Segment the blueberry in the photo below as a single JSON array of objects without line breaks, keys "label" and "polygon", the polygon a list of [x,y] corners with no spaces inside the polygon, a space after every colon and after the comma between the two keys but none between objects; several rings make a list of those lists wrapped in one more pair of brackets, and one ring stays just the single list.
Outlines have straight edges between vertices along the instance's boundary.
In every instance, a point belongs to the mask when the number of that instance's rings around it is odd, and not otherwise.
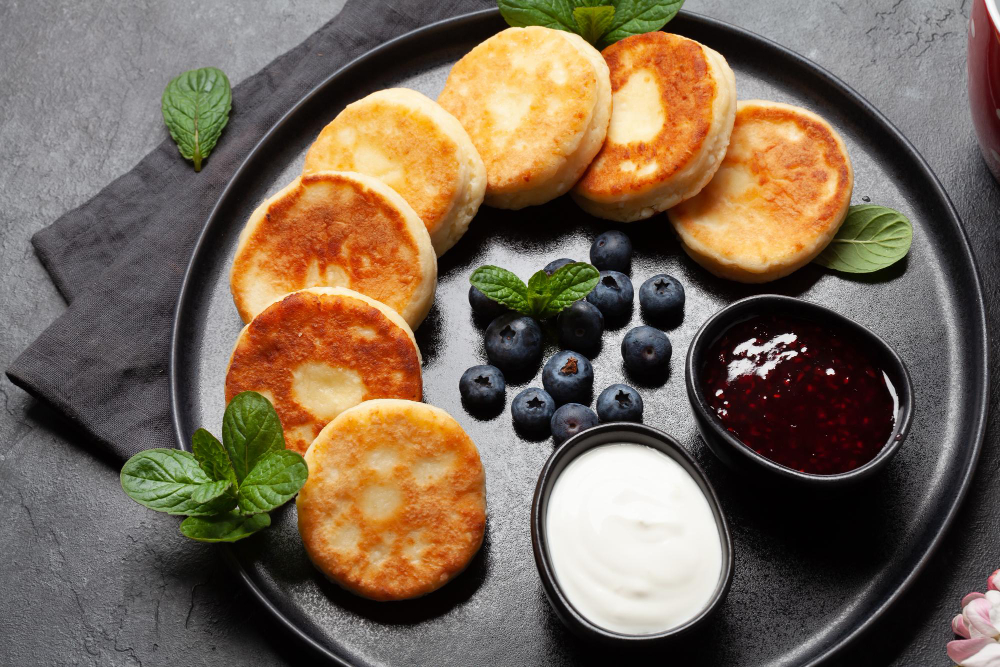
[{"label": "blueberry", "polygon": [[474,286],[470,286],[468,298],[474,314],[490,321],[502,314],[506,313],[509,309],[502,304],[489,298],[486,294]]},{"label": "blueberry", "polygon": [[685,299],[684,289],[680,282],[668,274],[660,274],[650,278],[643,283],[639,290],[639,301],[641,309],[646,317],[654,321],[677,320],[682,315]]},{"label": "blueberry", "polygon": [[460,379],[459,388],[463,403],[470,412],[499,412],[504,403],[505,395],[505,380],[503,375],[497,367],[490,365],[477,365],[466,370]]},{"label": "blueberry", "polygon": [[556,444],[560,444],[566,440],[580,432],[598,425],[597,415],[589,408],[578,403],[569,403],[557,409],[552,416],[550,424],[551,431]]},{"label": "blueberry", "polygon": [[527,370],[538,362],[542,353],[543,341],[541,328],[535,319],[515,312],[508,312],[493,320],[486,330],[485,339],[486,352],[490,362],[505,372],[512,370],[519,371]]},{"label": "blueberry", "polygon": [[560,268],[568,264],[576,262],[575,260],[567,258],[560,258],[552,261],[545,266],[543,270],[547,275],[551,276]]},{"label": "blueberry", "polygon": [[544,388],[552,397],[558,405],[572,402],[585,403],[590,403],[593,384],[593,369],[589,360],[584,356],[576,352],[565,350],[557,353],[548,360],[542,370],[542,380]]},{"label": "blueberry", "polygon": [[672,353],[672,347],[669,339],[665,333],[658,329],[650,326],[638,326],[628,331],[620,345],[626,368],[633,374],[644,376],[655,375],[665,373]]},{"label": "blueberry", "polygon": [[550,420],[556,409],[555,400],[545,391],[535,387],[530,387],[520,392],[513,400],[511,406],[512,417],[516,426],[526,433],[540,435],[547,435],[550,428]]},{"label": "blueberry", "polygon": [[583,300],[578,300],[559,313],[557,323],[560,345],[565,348],[593,351],[599,348],[604,327],[604,318],[600,310],[590,302]]},{"label": "blueberry", "polygon": [[614,384],[602,391],[597,400],[597,413],[601,422],[642,422],[643,404],[641,397],[636,390],[626,384]]},{"label": "blueberry", "polygon": [[586,299],[600,310],[606,319],[612,321],[618,321],[627,316],[632,307],[634,293],[631,281],[626,275],[617,271],[602,271],[600,273],[600,279],[595,287],[588,295]]},{"label": "blueberry", "polygon": [[591,247],[590,254],[591,264],[601,270],[613,270],[628,274],[631,268],[632,251],[632,245],[627,235],[620,231],[613,230],[602,233],[596,238]]}]

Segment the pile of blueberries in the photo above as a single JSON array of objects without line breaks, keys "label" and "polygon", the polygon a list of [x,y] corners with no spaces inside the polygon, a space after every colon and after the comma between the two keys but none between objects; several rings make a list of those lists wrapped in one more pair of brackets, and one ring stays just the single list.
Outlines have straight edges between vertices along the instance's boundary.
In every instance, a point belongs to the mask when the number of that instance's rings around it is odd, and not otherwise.
[{"label": "pile of blueberries", "polygon": [[[630,277],[633,244],[621,231],[608,231],[597,237],[590,250],[591,263],[600,270],[600,280],[586,298],[570,305],[556,317],[555,329],[561,349],[545,363],[542,372],[543,389],[530,387],[518,393],[510,406],[515,427],[529,437],[546,437],[550,432],[558,444],[599,422],[642,421],[643,403],[638,391],[625,384],[613,384],[599,393],[595,412],[589,408],[595,379],[589,357],[599,351],[606,322],[610,326],[626,322],[632,313],[634,292]],[[485,347],[490,364],[473,366],[463,374],[459,386],[465,408],[478,415],[499,414],[504,406],[506,383],[504,375],[520,378],[533,376],[541,359],[544,343],[542,326],[536,319],[510,310],[489,298],[475,286],[470,288],[469,301],[476,316],[491,319],[485,334]],[[669,338],[659,327],[638,325],[627,332],[620,348],[626,369],[634,377],[651,380],[666,376],[672,348]],[[685,296],[681,283],[665,273],[648,278],[639,289],[640,308],[646,321],[666,327],[681,320]],[[564,258],[549,263],[543,270],[550,275],[573,260]]]}]

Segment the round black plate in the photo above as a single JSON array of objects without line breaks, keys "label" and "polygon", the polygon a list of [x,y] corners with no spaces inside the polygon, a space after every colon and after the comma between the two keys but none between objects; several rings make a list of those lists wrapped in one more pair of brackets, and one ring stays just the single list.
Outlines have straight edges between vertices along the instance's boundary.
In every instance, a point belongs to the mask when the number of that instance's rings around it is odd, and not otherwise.
[{"label": "round black plate", "polygon": [[[709,625],[677,651],[698,664],[793,664],[817,662],[852,640],[897,598],[939,542],[967,488],[983,438],[988,383],[985,320],[980,283],[961,224],[941,186],[912,146],[865,100],[815,64],[758,36],[710,19],[684,13],[668,26],[721,52],[735,69],[739,97],[780,100],[811,108],[827,118],[844,136],[856,169],[855,197],[902,210],[915,223],[914,243],[908,259],[875,276],[851,278],[812,265],[762,289],[715,279],[683,255],[664,216],[625,227],[637,250],[632,273],[636,286],[655,273],[668,272],[684,282],[688,301],[684,321],[669,332],[675,351],[670,378],[662,386],[644,386],[626,377],[618,350],[625,328],[609,332],[594,362],[597,391],[614,382],[637,383],[645,398],[646,422],[675,436],[695,456],[715,485],[731,526],[736,552],[735,578],[727,602]],[[436,593],[415,601],[381,604],[362,600],[326,582],[310,565],[297,534],[293,505],[280,510],[270,530],[234,546],[230,553],[243,580],[292,631],[334,659],[366,664],[569,664],[610,658],[573,637],[550,611],[532,559],[528,515],[537,475],[553,447],[550,441],[528,442],[515,435],[508,412],[491,421],[476,421],[461,408],[457,382],[464,368],[484,361],[480,331],[473,323],[466,298],[469,271],[484,262],[507,266],[525,278],[550,260],[564,256],[586,261],[591,240],[609,225],[584,215],[570,200],[514,212],[484,208],[460,243],[442,258],[435,308],[416,334],[424,356],[425,400],[454,414],[478,444],[486,470],[489,517],[485,545],[466,573]],[[699,439],[685,394],[682,363],[691,337],[709,315],[733,300],[764,291],[799,296],[828,306],[872,329],[897,349],[912,373],[917,401],[912,432],[898,456],[874,482],[844,493],[813,497],[756,487],[719,464]],[[384,87],[407,86],[436,97],[452,64],[477,43],[505,27],[497,11],[485,11],[432,25],[386,44],[340,70],[288,112],[261,141],[227,187],[210,218],[189,267],[175,321],[171,378],[175,424],[182,447],[196,427],[221,428],[225,366],[241,323],[228,291],[228,272],[238,233],[256,204],[296,177],[309,142],[346,104]],[[520,387],[509,387],[507,404]]]}]

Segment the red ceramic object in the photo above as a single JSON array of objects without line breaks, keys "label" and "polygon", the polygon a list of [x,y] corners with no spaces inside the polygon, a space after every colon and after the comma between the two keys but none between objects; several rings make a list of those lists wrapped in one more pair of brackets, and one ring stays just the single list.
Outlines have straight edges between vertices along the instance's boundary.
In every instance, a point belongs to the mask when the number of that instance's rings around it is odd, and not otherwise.
[{"label": "red ceramic object", "polygon": [[968,85],[972,118],[983,154],[995,178],[1000,182],[1000,11],[996,0],[974,0],[968,34]]}]

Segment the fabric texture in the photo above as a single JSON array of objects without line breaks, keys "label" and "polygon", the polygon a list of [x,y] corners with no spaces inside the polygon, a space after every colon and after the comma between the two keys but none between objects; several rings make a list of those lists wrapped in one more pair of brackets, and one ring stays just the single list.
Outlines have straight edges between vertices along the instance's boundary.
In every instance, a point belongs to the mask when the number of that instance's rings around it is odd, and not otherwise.
[{"label": "fabric texture", "polygon": [[84,205],[67,213],[31,239],[37,254],[70,307],[14,360],[6,372],[11,381],[66,416],[85,436],[80,443],[100,448],[122,460],[146,448],[176,446],[171,417],[167,366],[175,305],[191,252],[210,212],[234,172],[265,133],[292,105],[337,69],[380,44],[429,23],[495,5],[489,0],[349,0],[340,13],[306,40],[233,88],[233,107],[228,126],[199,174],[182,158],[169,138]]}]

